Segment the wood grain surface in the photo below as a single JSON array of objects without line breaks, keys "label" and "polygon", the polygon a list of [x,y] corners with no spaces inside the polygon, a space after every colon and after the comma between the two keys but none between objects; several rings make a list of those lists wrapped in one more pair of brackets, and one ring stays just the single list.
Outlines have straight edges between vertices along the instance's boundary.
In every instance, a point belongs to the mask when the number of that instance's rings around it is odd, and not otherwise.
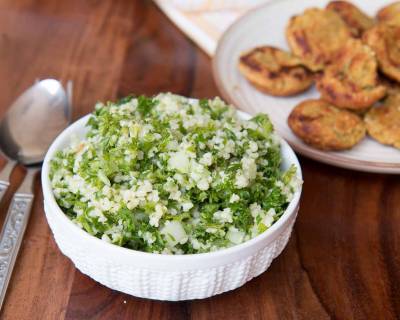
[{"label": "wood grain surface", "polygon": [[[304,191],[300,213],[288,246],[265,273],[238,289],[209,299],[175,303],[153,301],[132,297],[106,288],[79,272],[57,248],[44,216],[39,177],[36,182],[36,196],[32,214],[9,288],[4,307],[0,315],[1,319],[243,319],[394,319],[400,316],[400,177],[354,172],[336,168],[300,158],[304,173]],[[218,95],[211,73],[210,59],[192,43],[149,1],[117,0],[113,1],[77,0],[60,1],[42,0],[0,0],[0,118],[14,99],[37,78],[51,77],[74,80],[74,120],[91,111],[96,101],[117,98],[131,93],[150,94],[167,91],[195,97],[210,97]],[[0,206],[0,220],[4,220],[8,203],[24,174],[23,168],[17,168],[12,175],[12,186]]]}]

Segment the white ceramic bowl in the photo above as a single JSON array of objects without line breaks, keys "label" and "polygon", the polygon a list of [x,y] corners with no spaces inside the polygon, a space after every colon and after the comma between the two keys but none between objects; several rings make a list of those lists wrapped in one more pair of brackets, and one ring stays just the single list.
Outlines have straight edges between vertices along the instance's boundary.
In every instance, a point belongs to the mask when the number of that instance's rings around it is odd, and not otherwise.
[{"label": "white ceramic bowl", "polygon": [[[78,269],[95,280],[110,288],[139,297],[161,300],[168,300],[172,301],[204,298],[237,288],[266,270],[270,265],[273,259],[280,254],[288,242],[298,210],[301,190],[297,192],[282,217],[264,233],[242,244],[215,252],[198,254],[182,255],[164,255],[141,252],[107,243],[89,234],[77,226],[65,215],[57,204],[53,195],[49,178],[49,163],[56,151],[66,147],[70,142],[72,136],[83,137],[86,132],[85,125],[89,119],[89,115],[82,118],[70,126],[58,136],[51,146],[45,158],[42,171],[42,185],[44,197],[44,204],[46,216],[56,242],[63,253],[70,258]],[[297,159],[293,151],[286,142],[282,140],[281,145],[284,170],[294,163],[297,168],[298,175],[301,179],[301,170]],[[240,117],[249,118],[247,114],[239,112]]]}]

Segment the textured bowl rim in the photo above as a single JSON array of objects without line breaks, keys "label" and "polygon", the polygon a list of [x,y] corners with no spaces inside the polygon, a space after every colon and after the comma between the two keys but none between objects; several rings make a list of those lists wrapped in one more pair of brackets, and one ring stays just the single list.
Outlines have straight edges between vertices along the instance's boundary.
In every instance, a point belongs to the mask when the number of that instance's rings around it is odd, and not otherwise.
[{"label": "textured bowl rim", "polygon": [[[65,145],[67,140],[71,140],[75,132],[81,130],[86,124],[91,114],[82,117],[73,123],[60,133],[51,145],[46,154],[42,168],[41,177],[44,202],[49,209],[47,214],[51,214],[68,228],[84,240],[91,241],[94,245],[101,246],[107,251],[112,250],[115,254],[119,253],[124,255],[128,258],[136,257],[137,258],[156,259],[161,263],[199,260],[216,258],[241,252],[269,238],[272,241],[278,230],[283,227],[292,215],[296,214],[299,203],[302,190],[302,186],[294,195],[291,201],[282,216],[271,227],[261,234],[243,243],[219,250],[211,252],[190,254],[172,255],[151,253],[118,246],[104,241],[88,233],[79,227],[69,219],[58,205],[54,196],[49,178],[50,162],[56,152],[61,149],[61,145]],[[295,165],[297,169],[297,177],[302,179],[302,171],[298,160],[293,150],[285,140],[280,138],[282,156],[289,160],[290,163]],[[243,111],[237,110],[238,116],[248,120],[251,116]]]}]

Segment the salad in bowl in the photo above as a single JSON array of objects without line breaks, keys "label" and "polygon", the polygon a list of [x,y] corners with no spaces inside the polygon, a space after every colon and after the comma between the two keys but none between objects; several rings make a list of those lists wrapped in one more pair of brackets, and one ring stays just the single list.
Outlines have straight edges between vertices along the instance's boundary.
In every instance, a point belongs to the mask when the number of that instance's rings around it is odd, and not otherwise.
[{"label": "salad in bowl", "polygon": [[300,167],[292,150],[275,132],[267,115],[259,114],[252,117],[235,109],[218,98],[207,100],[196,100],[168,93],[149,97],[128,97],[115,102],[97,103],[93,113],[81,119],[67,129],[58,137],[49,150],[43,166],[42,178],[46,216],[60,249],[69,256],[80,270],[109,287],[138,296],[166,300],[179,300],[205,297],[235,288],[264,271],[286,245],[297,213],[302,181]]}]

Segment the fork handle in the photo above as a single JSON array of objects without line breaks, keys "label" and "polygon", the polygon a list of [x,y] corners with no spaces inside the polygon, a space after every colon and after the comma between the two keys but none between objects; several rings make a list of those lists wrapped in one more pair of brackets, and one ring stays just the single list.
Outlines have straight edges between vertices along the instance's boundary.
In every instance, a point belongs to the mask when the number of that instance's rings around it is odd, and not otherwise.
[{"label": "fork handle", "polygon": [[5,194],[9,186],[9,182],[7,181],[1,181],[0,179],[0,201],[1,201]]},{"label": "fork handle", "polygon": [[23,237],[29,218],[34,196],[32,191],[35,175],[38,170],[36,169],[28,169],[27,174],[23,182],[15,194],[10,205],[0,236],[0,309],[3,303],[7,289]]},{"label": "fork handle", "polygon": [[4,167],[0,172],[0,203],[9,186],[9,177],[16,163],[15,162],[15,161],[10,160],[12,161],[8,161]]}]

